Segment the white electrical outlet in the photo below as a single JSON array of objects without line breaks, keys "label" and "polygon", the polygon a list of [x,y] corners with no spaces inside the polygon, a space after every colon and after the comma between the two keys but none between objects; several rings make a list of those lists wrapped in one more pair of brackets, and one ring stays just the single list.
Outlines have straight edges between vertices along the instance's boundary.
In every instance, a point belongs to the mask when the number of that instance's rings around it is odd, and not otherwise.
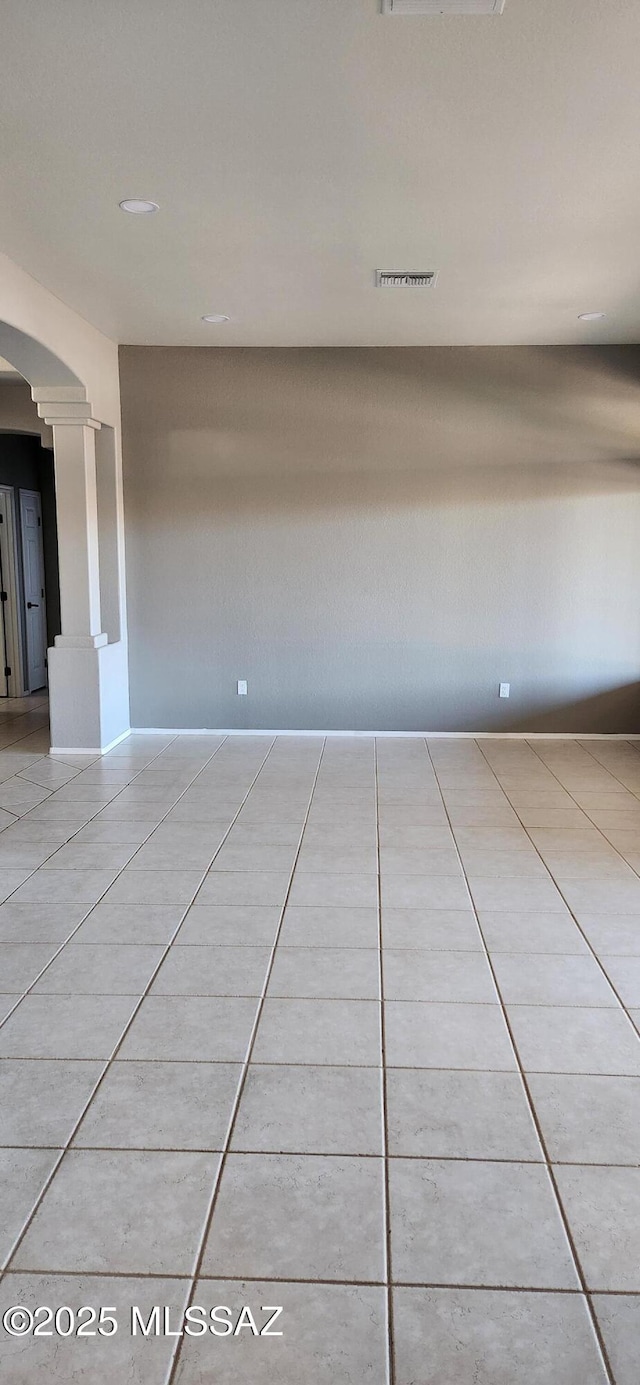
[{"label": "white electrical outlet", "polygon": [[510,698],[510,683],[506,682],[501,682],[499,686],[499,698]]},{"label": "white electrical outlet", "polygon": [[248,695],[248,685],[246,680],[238,680],[237,685],[237,694],[243,696]]}]

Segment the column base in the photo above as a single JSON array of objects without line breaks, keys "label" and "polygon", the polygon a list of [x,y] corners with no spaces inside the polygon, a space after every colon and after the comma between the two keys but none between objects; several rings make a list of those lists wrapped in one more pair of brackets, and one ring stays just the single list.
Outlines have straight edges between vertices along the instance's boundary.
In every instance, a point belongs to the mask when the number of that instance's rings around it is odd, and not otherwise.
[{"label": "column base", "polygon": [[122,640],[109,646],[106,635],[87,637],[57,637],[53,648],[48,650],[51,736],[51,746],[54,751],[81,754],[101,754],[129,733],[129,718],[126,645]]}]

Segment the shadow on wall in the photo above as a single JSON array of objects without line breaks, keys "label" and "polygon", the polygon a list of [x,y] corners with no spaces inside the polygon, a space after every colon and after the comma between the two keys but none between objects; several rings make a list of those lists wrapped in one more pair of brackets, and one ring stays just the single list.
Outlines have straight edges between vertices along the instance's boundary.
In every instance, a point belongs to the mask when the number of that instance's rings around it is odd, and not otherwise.
[{"label": "shadow on wall", "polygon": [[552,466],[632,460],[640,457],[640,348],[417,348],[261,349],[141,348],[121,348],[124,421],[129,436],[144,423],[163,445],[189,446],[190,464],[209,476],[271,473],[432,471],[441,468]]},{"label": "shadow on wall", "polygon": [[[631,690],[640,669],[640,349],[505,348],[273,349],[131,348],[121,352],[133,713],[134,726],[442,730],[633,731],[639,721]],[[511,681],[513,699],[497,701],[497,684]],[[237,679],[249,680],[249,698],[236,698]]]},{"label": "shadow on wall", "polygon": [[573,702],[549,706],[540,712],[533,707],[519,709],[512,722],[502,719],[498,729],[506,731],[526,731],[532,733],[601,733],[604,727],[610,732],[632,735],[640,734],[640,681],[610,689],[596,695]]}]

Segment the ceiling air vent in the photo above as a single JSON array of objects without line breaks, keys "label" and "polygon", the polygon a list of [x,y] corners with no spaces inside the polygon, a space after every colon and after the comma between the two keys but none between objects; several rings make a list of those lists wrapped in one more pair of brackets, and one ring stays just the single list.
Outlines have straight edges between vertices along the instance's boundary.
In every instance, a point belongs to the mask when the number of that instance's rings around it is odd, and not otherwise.
[{"label": "ceiling air vent", "polygon": [[401,15],[424,15],[428,16],[451,15],[501,15],[504,9],[505,0],[382,0],[382,12],[386,14]]},{"label": "ceiling air vent", "polygon": [[417,272],[396,271],[394,272],[377,270],[376,275],[376,286],[381,287],[413,287],[428,288],[435,284],[437,277],[437,271]]}]

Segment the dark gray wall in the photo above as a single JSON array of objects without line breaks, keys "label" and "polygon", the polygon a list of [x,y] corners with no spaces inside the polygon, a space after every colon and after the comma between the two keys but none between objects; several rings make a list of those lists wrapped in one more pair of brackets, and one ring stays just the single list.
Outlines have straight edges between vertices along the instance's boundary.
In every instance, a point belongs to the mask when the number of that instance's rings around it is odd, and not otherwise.
[{"label": "dark gray wall", "polygon": [[[455,730],[638,731],[640,719],[640,355],[635,348],[601,350],[552,348],[224,349],[124,347],[121,353],[133,725],[144,726]],[[511,700],[497,699],[501,679],[512,683]],[[248,678],[249,697],[237,698],[236,679]]]},{"label": "dark gray wall", "polygon": [[[49,647],[60,630],[60,602],[53,452],[42,446],[39,437],[25,433],[3,432],[0,427],[0,483],[14,488],[14,509],[20,580],[22,576],[19,490],[24,489],[39,491],[41,498],[44,559],[47,602],[47,637]],[[20,613],[23,625],[23,647],[25,642],[24,613],[22,607]]]}]

